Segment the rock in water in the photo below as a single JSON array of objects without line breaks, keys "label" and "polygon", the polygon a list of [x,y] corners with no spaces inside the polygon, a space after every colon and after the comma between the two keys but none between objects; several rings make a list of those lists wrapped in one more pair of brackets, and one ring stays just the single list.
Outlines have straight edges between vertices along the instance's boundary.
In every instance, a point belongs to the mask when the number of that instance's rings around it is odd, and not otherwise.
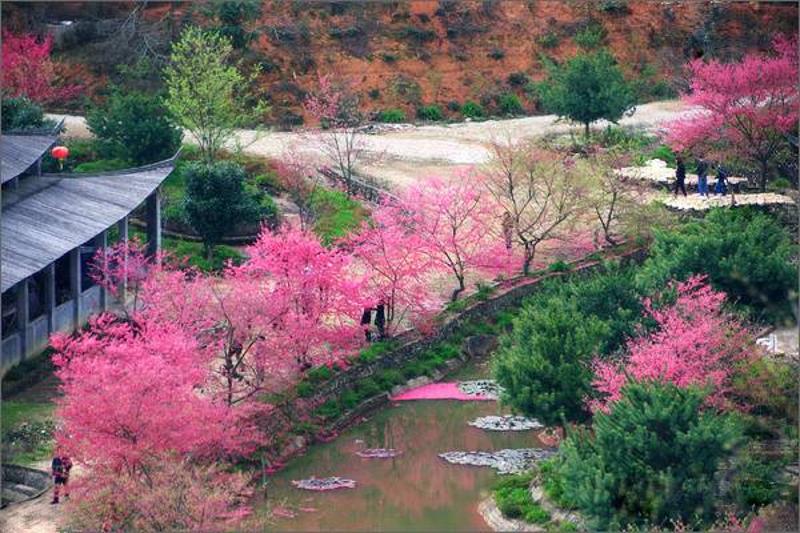
[{"label": "rock in water", "polygon": [[324,491],[348,488],[355,488],[357,482],[351,479],[336,477],[319,478],[311,477],[311,478],[300,480],[293,480],[292,484],[299,489],[315,491]]},{"label": "rock in water", "polygon": [[530,469],[536,461],[544,459],[555,453],[555,449],[545,449],[527,448],[525,449],[505,449],[491,452],[475,451],[466,452],[460,451],[453,451],[438,454],[441,458],[450,463],[455,464],[477,466],[484,466],[495,468],[499,474],[514,474],[523,472]]},{"label": "rock in water", "polygon": [[376,459],[392,458],[397,456],[403,453],[395,449],[377,448],[372,448],[361,450],[356,452],[356,456],[357,455],[363,458],[378,458]]},{"label": "rock in water", "polygon": [[458,387],[461,392],[468,395],[481,396],[487,398],[497,399],[502,391],[501,387],[493,380],[475,380],[471,381],[463,381],[458,383]]},{"label": "rock in water", "polygon": [[522,431],[540,429],[544,427],[539,421],[521,416],[507,415],[501,416],[490,416],[480,417],[468,423],[471,426],[481,429],[491,431]]}]

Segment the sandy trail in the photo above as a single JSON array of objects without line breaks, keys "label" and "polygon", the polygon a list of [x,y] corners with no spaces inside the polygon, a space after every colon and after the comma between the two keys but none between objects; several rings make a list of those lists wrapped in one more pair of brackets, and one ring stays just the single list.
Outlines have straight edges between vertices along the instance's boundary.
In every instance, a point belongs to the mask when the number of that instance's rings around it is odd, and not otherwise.
[{"label": "sandy trail", "polygon": [[[486,162],[490,156],[487,146],[493,139],[509,137],[515,141],[553,133],[579,132],[580,128],[558,120],[554,114],[511,119],[419,126],[365,136],[366,150],[381,162],[364,166],[363,172],[399,187],[417,181],[424,176],[435,174],[450,175],[465,167]],[[268,157],[277,157],[290,147],[311,155],[319,155],[319,148],[310,136],[301,132],[256,132],[252,130],[238,130],[237,140],[246,153]],[[620,125],[638,127],[650,130],[657,128],[661,123],[681,117],[692,110],[678,101],[663,101],[638,106],[632,116],[621,119]],[[68,136],[85,138],[91,136],[82,117],[66,115],[51,115],[58,119],[64,118]],[[597,129],[604,128],[608,123],[601,121],[593,126]]]}]

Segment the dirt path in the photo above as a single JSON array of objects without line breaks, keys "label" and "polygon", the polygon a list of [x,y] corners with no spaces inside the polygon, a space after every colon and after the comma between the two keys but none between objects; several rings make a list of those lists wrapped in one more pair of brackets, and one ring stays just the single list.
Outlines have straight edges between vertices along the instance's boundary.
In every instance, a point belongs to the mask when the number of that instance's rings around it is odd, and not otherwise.
[{"label": "dirt path", "polygon": [[[57,533],[60,514],[63,507],[62,505],[51,505],[52,493],[52,488],[35,499],[12,505],[0,511],[0,531],[6,532],[45,533]],[[31,466],[45,470],[49,470],[49,460]]]},{"label": "dirt path", "polygon": [[[485,146],[495,138],[509,137],[519,140],[552,133],[562,133],[572,130],[578,132],[580,128],[558,121],[555,115],[545,115],[503,120],[420,126],[366,136],[367,151],[381,156],[380,163],[364,167],[364,172],[398,186],[404,185],[419,180],[421,176],[441,174],[449,175],[463,167],[482,163],[488,160],[490,154]],[[277,157],[291,145],[306,153],[319,153],[313,142],[308,136],[295,132],[268,132],[257,134],[252,130],[239,130],[238,141],[245,146],[246,152],[267,157]],[[637,107],[633,115],[622,120],[621,125],[654,129],[662,122],[674,119],[688,112],[688,108],[676,101],[664,101],[645,104]],[[52,118],[64,118],[68,136],[83,137],[91,136],[82,117],[74,116],[53,115]],[[599,129],[607,125],[602,121],[593,126]]]}]

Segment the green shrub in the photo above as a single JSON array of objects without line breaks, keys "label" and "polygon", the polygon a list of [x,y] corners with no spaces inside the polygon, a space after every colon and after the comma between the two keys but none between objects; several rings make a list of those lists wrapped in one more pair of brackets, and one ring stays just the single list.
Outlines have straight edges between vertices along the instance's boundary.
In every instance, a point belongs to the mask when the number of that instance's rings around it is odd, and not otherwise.
[{"label": "green shrub", "polygon": [[105,171],[110,171],[128,168],[131,166],[130,162],[120,159],[101,159],[95,161],[87,162],[76,165],[73,169],[73,172],[82,173],[97,173]]},{"label": "green shrub", "polygon": [[570,268],[569,264],[562,260],[559,260],[552,263],[548,266],[547,270],[551,272],[564,272],[569,270]]},{"label": "green shrub", "polygon": [[727,293],[732,300],[746,307],[758,317],[782,318],[790,312],[790,297],[797,284],[797,271],[792,262],[795,248],[788,232],[771,216],[748,207],[734,209],[717,208],[710,211],[704,219],[686,224],[673,231],[656,231],[650,254],[637,275],[637,282],[645,293],[665,285],[670,280],[683,280],[693,274],[706,274],[714,287]]},{"label": "green shrub", "polygon": [[394,348],[395,344],[393,341],[380,341],[371,344],[360,351],[359,360],[363,362],[370,362]]},{"label": "green shrub", "polygon": [[208,260],[212,257],[214,247],[239,224],[255,224],[261,220],[264,209],[252,192],[245,189],[245,173],[241,166],[228,161],[224,161],[213,164],[191,163],[186,168],[186,195],[184,201],[184,207],[189,224],[202,238]]},{"label": "green shrub", "polygon": [[526,73],[521,71],[510,73],[507,78],[507,83],[511,86],[522,87],[529,83],[530,79]]},{"label": "green shrub", "polygon": [[379,98],[380,96],[380,90],[376,88],[375,88],[368,90],[368,94],[369,98],[374,100]]},{"label": "green shrub", "polygon": [[340,403],[342,407],[345,411],[351,410],[356,407],[359,403],[360,399],[357,393],[353,390],[346,390],[340,397]]},{"label": "green shrub", "polygon": [[461,110],[461,106],[459,102],[455,101],[449,101],[447,104],[447,109],[452,112],[458,112]]},{"label": "green shrub", "polygon": [[335,419],[342,415],[342,408],[338,402],[331,399],[322,404],[316,411],[316,414],[321,417],[327,419]]},{"label": "green shrub", "polygon": [[381,54],[381,56],[382,60],[387,63],[393,63],[397,60],[397,56],[396,55],[392,53],[385,52]]},{"label": "green shrub", "polygon": [[529,473],[505,477],[494,486],[492,492],[498,507],[505,517],[513,519],[522,519],[528,523],[543,524],[551,520],[549,514],[531,499],[529,488],[532,477]]},{"label": "green shrub", "polygon": [[324,244],[329,245],[360,226],[366,215],[364,208],[356,201],[349,197],[343,192],[329,189],[317,188],[313,193],[310,200],[310,206],[315,218],[314,231]]},{"label": "green shrub", "polygon": [[381,390],[390,390],[394,386],[403,383],[404,379],[402,374],[399,370],[393,369],[387,369],[378,373],[375,378]]},{"label": "green shrub", "polygon": [[141,165],[169,158],[179,149],[182,138],[182,131],[170,121],[160,98],[137,92],[122,92],[115,90],[104,103],[93,107],[87,112],[86,119],[87,125],[97,139],[100,152],[104,157],[131,160],[137,165]]},{"label": "green shrub", "polygon": [[705,397],[703,392],[693,389],[681,389],[671,384],[647,383],[631,383],[624,388],[622,398],[614,404],[610,413],[595,413],[591,431],[578,431],[570,435],[561,446],[560,452],[563,457],[558,469],[563,479],[564,497],[576,505],[590,521],[591,529],[612,530],[646,526],[660,528],[680,521],[692,530],[701,529],[713,521],[721,492],[718,480],[718,469],[731,454],[734,446],[741,441],[741,429],[733,415],[719,415],[703,408]]},{"label": "green shrub", "polygon": [[392,109],[383,110],[378,113],[377,120],[384,123],[402,123],[406,121],[406,116],[404,111],[400,109],[394,108],[390,108]]},{"label": "green shrub", "polygon": [[194,267],[206,272],[218,272],[229,262],[233,262],[233,264],[240,264],[244,258],[242,254],[235,248],[223,245],[214,246],[212,257],[209,259],[201,243],[179,239],[168,238],[164,238],[163,243],[164,249],[179,258],[186,258],[188,266]]},{"label": "green shrub", "polygon": [[480,104],[470,101],[466,101],[461,107],[460,111],[465,118],[481,118],[484,116],[484,112],[483,108]]},{"label": "green shrub", "polygon": [[328,380],[333,376],[333,371],[327,366],[319,366],[308,371],[306,376],[308,380],[312,383],[318,384]]},{"label": "green shrub", "polygon": [[431,121],[441,121],[444,117],[441,108],[435,104],[419,107],[417,113],[418,118],[422,120]]},{"label": "green shrub", "polygon": [[5,133],[14,130],[21,130],[45,128],[55,126],[55,122],[44,118],[44,111],[40,105],[25,97],[16,97],[10,98],[2,97],[2,108],[0,112],[1,122],[1,128]]},{"label": "green shrub", "polygon": [[302,381],[296,385],[296,391],[299,396],[304,398],[313,396],[315,390],[314,386],[310,383],[305,381]]},{"label": "green shrub", "polygon": [[600,9],[605,12],[610,13],[624,13],[629,10],[628,5],[628,0],[601,0],[600,5]]},{"label": "green shrub", "polygon": [[500,60],[504,58],[505,56],[505,51],[500,48],[496,47],[491,50],[488,54],[489,57],[495,60]]},{"label": "green shrub", "polygon": [[606,35],[605,29],[600,24],[591,24],[574,36],[575,43],[584,50],[594,50],[600,47]]},{"label": "green shrub", "polygon": [[789,189],[793,188],[792,184],[788,179],[783,177],[779,177],[769,182],[768,187],[771,190],[775,190],[779,191],[785,189]]},{"label": "green shrub", "polygon": [[524,112],[522,105],[518,97],[512,93],[503,93],[498,98],[498,108],[501,113],[507,115],[518,115]]},{"label": "green shrub", "polygon": [[558,34],[552,31],[550,31],[538,39],[539,45],[546,49],[552,49],[558,46],[560,40]]},{"label": "green shrub", "polygon": [[759,508],[778,500],[786,484],[780,482],[783,462],[767,456],[762,455],[761,450],[754,446],[749,446],[742,449],[733,461],[731,468],[733,473],[730,484],[731,490],[727,497],[740,511],[748,512]]},{"label": "green shrub", "polygon": [[382,392],[382,389],[376,380],[371,378],[364,378],[358,382],[355,390],[359,400],[364,400],[375,396]]}]

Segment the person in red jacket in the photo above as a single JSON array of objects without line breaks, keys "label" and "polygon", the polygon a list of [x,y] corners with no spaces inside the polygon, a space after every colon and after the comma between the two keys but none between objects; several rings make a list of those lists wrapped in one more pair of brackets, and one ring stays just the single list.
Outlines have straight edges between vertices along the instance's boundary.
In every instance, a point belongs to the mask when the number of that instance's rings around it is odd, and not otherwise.
[{"label": "person in red jacket", "polygon": [[63,487],[64,497],[69,498],[69,492],[68,484],[70,471],[72,467],[71,459],[64,453],[57,451],[52,460],[51,467],[52,474],[54,481],[54,494],[51,504],[58,504],[61,487]]}]

